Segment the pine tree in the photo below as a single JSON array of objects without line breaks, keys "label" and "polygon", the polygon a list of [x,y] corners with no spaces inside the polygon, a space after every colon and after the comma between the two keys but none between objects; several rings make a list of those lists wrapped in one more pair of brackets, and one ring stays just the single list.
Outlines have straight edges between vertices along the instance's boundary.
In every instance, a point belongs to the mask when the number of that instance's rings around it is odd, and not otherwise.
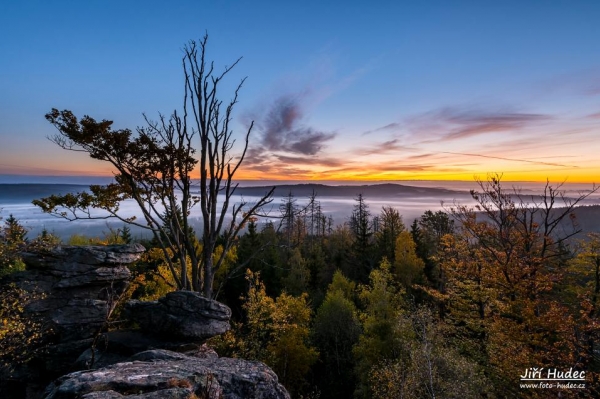
[{"label": "pine tree", "polygon": [[27,231],[11,213],[8,218],[5,220],[4,225],[0,230],[0,275],[10,273],[21,270],[24,270],[25,266],[21,260],[19,253],[21,249],[27,242]]},{"label": "pine tree", "polygon": [[131,244],[132,240],[131,232],[130,228],[126,225],[125,224],[121,230],[120,235],[121,241],[125,244]]},{"label": "pine tree", "polygon": [[353,234],[354,239],[353,243],[354,269],[349,276],[357,281],[364,282],[368,281],[369,274],[375,265],[375,260],[373,259],[372,240],[373,235],[369,207],[360,193],[355,200],[356,202],[349,223],[350,228]]}]

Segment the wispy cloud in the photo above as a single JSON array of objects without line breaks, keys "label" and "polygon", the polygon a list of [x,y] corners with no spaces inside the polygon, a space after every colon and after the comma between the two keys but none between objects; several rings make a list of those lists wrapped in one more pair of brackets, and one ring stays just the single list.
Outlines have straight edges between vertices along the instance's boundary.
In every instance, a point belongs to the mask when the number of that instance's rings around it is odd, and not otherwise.
[{"label": "wispy cloud", "polygon": [[554,76],[543,80],[534,85],[534,88],[539,95],[558,94],[566,94],[582,96],[593,96],[600,95],[600,68],[590,68]]},{"label": "wispy cloud", "polygon": [[508,112],[495,110],[471,109],[467,108],[463,109],[452,107],[447,107],[420,115],[408,119],[408,124],[412,132],[435,141],[448,141],[469,138],[484,134],[498,132],[514,132],[527,127],[550,121],[553,117],[545,114],[514,112]]},{"label": "wispy cloud", "polygon": [[378,143],[365,147],[357,148],[354,152],[358,155],[380,155],[392,152],[405,151],[412,151],[416,150],[412,147],[401,144],[399,139],[392,139],[384,142]]},{"label": "wispy cloud", "polygon": [[370,130],[366,131],[362,133],[363,136],[375,133],[384,132],[390,132],[398,129],[402,126],[399,122],[395,122]]},{"label": "wispy cloud", "polygon": [[595,112],[597,113],[593,113],[587,116],[588,118],[595,119],[600,119],[600,112]]},{"label": "wispy cloud", "polygon": [[341,159],[332,158],[324,157],[299,157],[280,155],[274,156],[281,162],[288,164],[301,165],[309,165],[316,166],[314,165],[329,167],[338,167],[343,165],[347,162]]},{"label": "wispy cloud", "polygon": [[528,163],[540,165],[553,166],[571,168],[578,168],[577,166],[571,165],[567,165],[558,163],[539,161],[532,159],[521,159],[504,157],[488,155],[480,154],[467,153],[455,152],[449,152],[445,151],[440,153],[455,155],[474,157],[478,157],[485,158],[503,160],[517,162]]}]

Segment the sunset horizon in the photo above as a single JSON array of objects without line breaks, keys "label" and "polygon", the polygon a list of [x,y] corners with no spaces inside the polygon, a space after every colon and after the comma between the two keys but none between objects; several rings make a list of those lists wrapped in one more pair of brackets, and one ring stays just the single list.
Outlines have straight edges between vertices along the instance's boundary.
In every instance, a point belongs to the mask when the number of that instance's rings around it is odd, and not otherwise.
[{"label": "sunset horizon", "polygon": [[[600,53],[591,51],[600,32],[595,16],[600,12],[600,4],[582,3],[575,6],[513,2],[490,5],[433,1],[427,4],[396,3],[366,6],[351,2],[308,6],[261,3],[249,5],[230,2],[203,5],[186,1],[174,7],[151,1],[143,11],[133,5],[113,3],[70,5],[66,3],[27,5],[7,4],[0,19],[5,39],[0,46],[5,61],[0,67],[0,175],[112,175],[111,167],[80,152],[66,151],[47,139],[58,131],[43,117],[54,108],[72,111],[75,116],[114,121],[111,129],[135,129],[147,125],[144,114],[152,121],[181,110],[183,93],[181,61],[184,46],[208,33],[207,57],[218,71],[242,57],[224,82],[220,97],[226,102],[232,98],[235,85],[244,79],[232,116],[230,129],[236,142],[230,154],[240,156],[246,130],[252,126],[245,159],[236,175],[237,179],[303,181],[471,180],[498,172],[506,181],[597,183],[600,169]],[[199,149],[199,140],[190,143]]]}]

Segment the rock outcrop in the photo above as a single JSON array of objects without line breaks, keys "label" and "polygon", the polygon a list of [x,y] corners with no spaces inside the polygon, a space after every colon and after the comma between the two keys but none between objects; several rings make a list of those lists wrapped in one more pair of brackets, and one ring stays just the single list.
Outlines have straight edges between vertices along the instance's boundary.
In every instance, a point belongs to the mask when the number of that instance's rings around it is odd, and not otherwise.
[{"label": "rock outcrop", "polygon": [[184,340],[189,342],[202,341],[208,338],[225,333],[230,328],[229,321],[232,312],[228,307],[216,301],[207,299],[194,292],[186,291],[174,291],[154,302],[130,301],[125,305],[125,317],[139,324],[141,329],[154,335],[172,340]]},{"label": "rock outcrop", "polygon": [[96,246],[79,247],[75,246],[60,246],[46,253],[24,253],[22,257],[29,270],[17,276],[16,285],[29,291],[42,291],[46,297],[27,305],[26,313],[41,321],[46,329],[52,330],[55,335],[55,340],[62,343],[94,337],[106,322],[107,317],[114,308],[117,299],[127,288],[132,276],[126,265],[138,260],[145,250],[143,246],[136,244],[132,245]]},{"label": "rock outcrop", "polygon": [[[44,383],[65,373],[73,370],[73,364],[83,351],[91,347],[98,335],[106,325],[108,317],[113,310],[118,298],[127,288],[131,279],[131,273],[126,266],[140,258],[145,251],[144,247],[138,244],[130,245],[100,246],[59,246],[50,251],[39,253],[23,253],[22,257],[29,270],[8,276],[1,284],[11,284],[24,291],[38,294],[39,299],[33,301],[24,307],[24,317],[37,321],[41,331],[47,338],[48,344],[41,350],[36,353],[28,365],[23,365],[9,377],[1,374],[8,386],[33,385],[37,382]],[[35,387],[29,386],[29,391],[35,391]]]},{"label": "rock outcrop", "polygon": [[34,399],[45,398],[161,398],[246,398],[287,399],[289,395],[272,370],[262,363],[239,359],[219,358],[216,353],[202,344],[208,338],[228,331],[231,311],[227,306],[189,291],[172,292],[155,302],[128,301],[121,316],[126,321],[139,325],[138,329],[107,331],[109,317],[117,304],[117,300],[127,289],[132,277],[127,265],[139,259],[145,249],[140,245],[120,246],[58,247],[50,252],[22,254],[28,270],[12,275],[0,283],[11,283],[22,290],[43,294],[41,299],[36,299],[25,306],[25,316],[37,320],[48,337],[45,346],[36,352],[30,361],[8,376],[0,367],[0,398],[9,397]]},{"label": "rock outcrop", "polygon": [[95,398],[179,398],[236,399],[250,398],[263,399],[289,399],[289,393],[279,384],[276,374],[262,363],[228,358],[219,358],[215,352],[191,355],[163,350],[152,350],[137,354],[128,361],[119,363],[97,370],[75,372],[58,379],[47,388],[44,399]]}]

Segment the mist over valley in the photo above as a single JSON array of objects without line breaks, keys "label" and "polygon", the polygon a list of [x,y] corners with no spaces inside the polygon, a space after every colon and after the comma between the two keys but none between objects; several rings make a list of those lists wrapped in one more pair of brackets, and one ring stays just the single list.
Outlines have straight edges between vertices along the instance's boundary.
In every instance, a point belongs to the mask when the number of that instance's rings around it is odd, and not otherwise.
[{"label": "mist over valley", "polygon": [[[400,183],[328,182],[333,184],[310,183],[284,184],[276,184],[272,202],[265,207],[258,222],[259,228],[270,220],[276,223],[281,215],[280,206],[286,197],[292,195],[299,210],[308,204],[310,195],[314,193],[323,213],[328,217],[332,217],[334,226],[347,222],[355,204],[357,195],[362,194],[372,216],[377,216],[385,205],[399,210],[407,226],[428,210],[434,211],[447,209],[455,204],[474,205],[475,203],[468,190],[478,187],[475,182],[409,181]],[[75,193],[88,190],[90,186],[82,184],[83,180],[78,180],[74,183],[69,183],[67,178],[56,178],[61,183],[51,184],[29,183],[14,184],[0,184],[0,217],[5,218],[12,214],[28,229],[29,237],[34,237],[44,229],[54,233],[64,240],[75,234],[93,237],[101,237],[112,229],[119,229],[125,224],[115,218],[70,221],[44,213],[30,202],[37,199],[55,194]],[[581,203],[586,207],[577,209],[578,221],[584,231],[600,231],[600,195],[594,194]],[[255,202],[273,186],[267,184],[283,182],[245,182],[240,183],[232,198],[237,206],[243,201],[250,204]],[[519,183],[520,192],[524,197],[540,195],[545,184],[537,183]],[[120,205],[121,214],[125,217],[136,216],[139,223],[142,214],[133,201],[127,200]],[[575,195],[586,189],[586,185],[566,184],[564,188],[566,196]],[[192,211],[191,222],[197,232],[201,231],[200,209],[198,204]],[[136,227],[131,227],[135,238],[149,238],[148,232]],[[93,183],[104,184],[110,182],[110,178],[91,179]],[[93,216],[105,216],[106,212],[95,210]],[[191,193],[198,194],[198,188],[194,188]],[[30,181],[38,181],[34,178]]]}]

